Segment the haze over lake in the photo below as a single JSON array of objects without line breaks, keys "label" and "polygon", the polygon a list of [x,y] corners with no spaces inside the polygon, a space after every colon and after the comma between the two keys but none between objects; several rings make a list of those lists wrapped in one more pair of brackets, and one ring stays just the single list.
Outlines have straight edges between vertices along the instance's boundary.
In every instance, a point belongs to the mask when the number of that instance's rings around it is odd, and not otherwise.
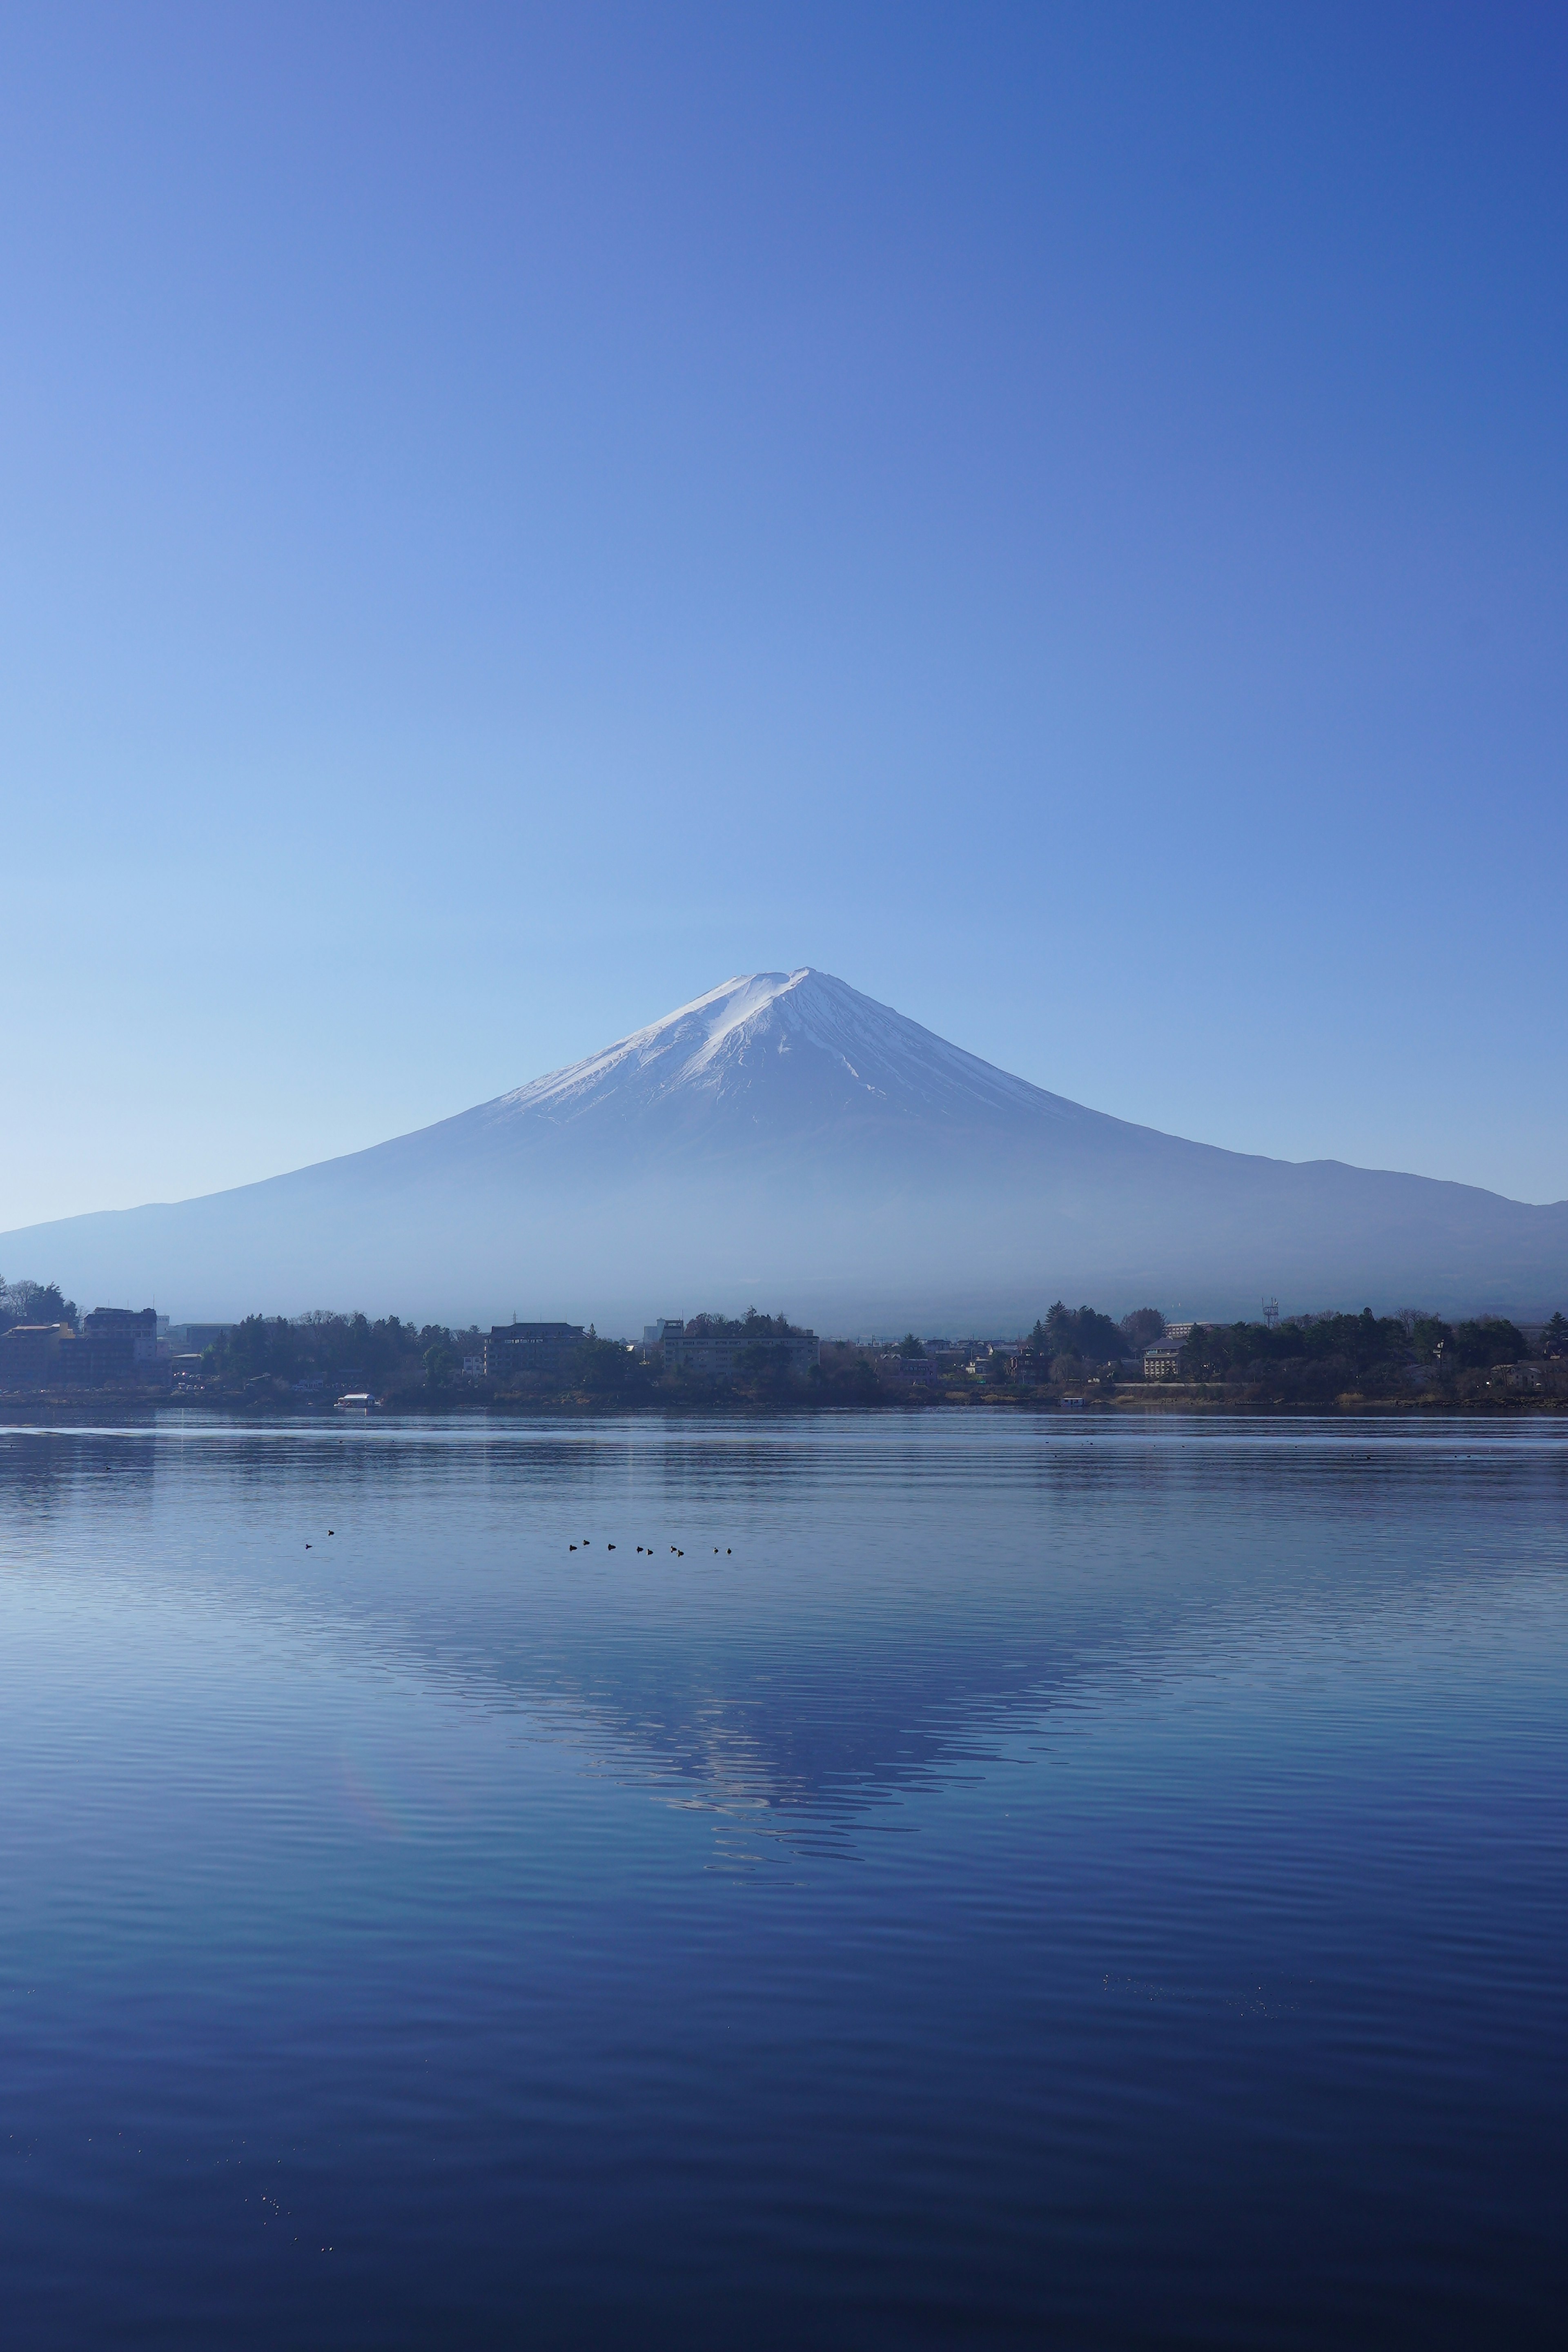
[{"label": "haze over lake", "polygon": [[931,1415],[553,1423],[12,1431],[0,1437],[0,2236],[10,2345],[163,2345],[1173,2343],[1548,2343],[1559,2326],[1568,2051],[1560,1991],[1568,1927],[1567,1443],[1554,1423],[1160,1422],[1136,1425]]},{"label": "haze over lake", "polygon": [[676,1301],[763,1300],[828,1329],[1022,1328],[1065,1288],[1126,1313],[1155,1296],[1206,1315],[1251,1312],[1261,1291],[1291,1292],[1297,1306],[1398,1308],[1415,1299],[1450,1313],[1509,1307],[1542,1319],[1568,1292],[1568,1200],[1526,1204],[1477,1188],[1316,1158],[1298,1164],[1208,1147],[1096,1112],[994,1066],[826,972],[806,968],[740,976],[582,1060],[416,1133],[228,1192],[0,1233],[5,1263],[47,1265],[70,1290],[156,1302],[195,1318],[386,1299],[390,1283],[416,1318],[491,1318],[499,1297],[530,1301],[528,1311],[632,1331]]}]

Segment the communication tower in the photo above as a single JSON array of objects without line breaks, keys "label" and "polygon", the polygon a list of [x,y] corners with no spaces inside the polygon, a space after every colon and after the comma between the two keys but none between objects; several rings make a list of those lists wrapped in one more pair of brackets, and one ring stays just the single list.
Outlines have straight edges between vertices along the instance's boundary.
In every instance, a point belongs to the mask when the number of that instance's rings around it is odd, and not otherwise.
[{"label": "communication tower", "polygon": [[1272,1330],[1278,1327],[1279,1320],[1279,1307],[1277,1297],[1262,1300],[1262,1316],[1266,1328]]}]

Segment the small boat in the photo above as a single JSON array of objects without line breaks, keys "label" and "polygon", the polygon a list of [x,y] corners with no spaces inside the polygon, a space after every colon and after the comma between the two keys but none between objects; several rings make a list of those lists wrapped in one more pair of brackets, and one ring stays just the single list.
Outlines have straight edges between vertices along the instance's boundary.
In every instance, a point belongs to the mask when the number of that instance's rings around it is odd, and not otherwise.
[{"label": "small boat", "polygon": [[367,1391],[347,1393],[337,1399],[333,1408],[335,1412],[342,1412],[368,1414],[376,1409],[377,1401],[373,1394]]}]

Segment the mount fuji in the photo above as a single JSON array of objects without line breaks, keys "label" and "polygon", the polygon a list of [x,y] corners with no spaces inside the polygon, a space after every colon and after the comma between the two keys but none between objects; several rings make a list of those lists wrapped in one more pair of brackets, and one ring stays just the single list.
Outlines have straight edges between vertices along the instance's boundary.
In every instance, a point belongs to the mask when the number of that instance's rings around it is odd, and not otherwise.
[{"label": "mount fuji", "polygon": [[1121,1311],[1147,1302],[1200,1316],[1252,1313],[1266,1290],[1295,1308],[1424,1304],[1452,1313],[1492,1307],[1527,1316],[1568,1302],[1568,1202],[1528,1206],[1477,1188],[1331,1161],[1285,1162],[1192,1143],[1086,1108],[990,1066],[824,972],[804,969],[736,978],[595,1055],[437,1125],[342,1158],[202,1199],[66,1219],[0,1235],[0,1265],[58,1281],[82,1300],[149,1299],[195,1320],[330,1304],[458,1321],[564,1317],[624,1330],[654,1315],[758,1304],[834,1330],[1016,1328],[1060,1294]]}]

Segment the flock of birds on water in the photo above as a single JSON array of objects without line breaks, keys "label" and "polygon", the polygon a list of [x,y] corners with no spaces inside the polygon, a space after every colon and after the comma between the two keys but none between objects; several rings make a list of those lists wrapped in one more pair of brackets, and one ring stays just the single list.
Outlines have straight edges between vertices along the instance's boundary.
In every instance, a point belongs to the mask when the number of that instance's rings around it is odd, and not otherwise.
[{"label": "flock of birds on water", "polygon": [[[591,1539],[582,1538],[577,1542],[569,1543],[569,1552],[590,1548]],[[637,1553],[652,1558],[654,1548],[638,1543],[636,1548]],[[685,1557],[684,1549],[671,1543],[669,1549],[672,1554],[680,1558]],[[610,1541],[605,1547],[609,1552],[616,1549],[616,1543]],[[732,1556],[732,1547],[724,1547],[724,1556]],[[313,1548],[312,1542],[307,1541],[304,1546],[306,1551]],[[335,1529],[330,1528],[326,1531],[329,1537],[335,1537]],[[714,1556],[718,1556],[720,1548],[713,1546]]]},{"label": "flock of birds on water", "polygon": [[[590,1539],[583,1538],[575,1543],[569,1543],[569,1551],[574,1552],[590,1548]],[[637,1553],[653,1558],[653,1549],[651,1545],[645,1546],[639,1543],[635,1547]],[[681,1558],[685,1556],[683,1549],[671,1543],[668,1549],[672,1555]],[[605,1549],[613,1551],[617,1548],[614,1542],[608,1542]],[[731,1556],[733,1548],[725,1547],[725,1556]],[[713,1546],[714,1555],[718,1557],[720,1547]]]}]

